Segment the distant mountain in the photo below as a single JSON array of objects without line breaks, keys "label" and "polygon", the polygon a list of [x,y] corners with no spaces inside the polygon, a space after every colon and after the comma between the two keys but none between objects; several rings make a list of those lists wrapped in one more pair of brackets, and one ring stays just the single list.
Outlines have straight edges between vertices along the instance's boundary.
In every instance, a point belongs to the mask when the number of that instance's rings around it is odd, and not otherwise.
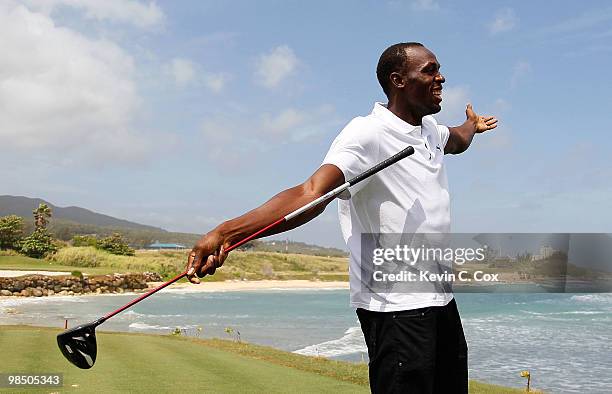
[{"label": "distant mountain", "polygon": [[89,225],[122,229],[145,230],[159,232],[165,232],[165,230],[157,227],[145,225],[113,217],[108,215],[97,213],[87,209],[72,206],[68,207],[60,207],[56,206],[51,203],[41,199],[18,196],[4,195],[0,197],[0,216],[5,216],[14,214],[25,218],[29,220],[32,218],[32,211],[42,203],[46,204],[52,209],[53,215],[53,219],[63,220],[85,225]]},{"label": "distant mountain", "polygon": [[349,254],[345,251],[337,248],[330,247],[326,247],[288,240],[289,239],[283,240],[274,239],[272,240],[257,240],[251,241],[245,249],[251,249],[255,251],[261,251],[283,253],[303,254],[321,256],[345,257]]},{"label": "distant mountain", "polygon": [[[161,228],[140,224],[98,213],[79,207],[58,207],[43,199],[18,196],[2,195],[0,199],[0,217],[14,214],[26,218],[26,232],[32,231],[33,223],[32,211],[42,203],[46,204],[51,208],[53,215],[50,221],[49,228],[54,236],[61,240],[68,241],[72,239],[74,235],[89,235],[94,234],[101,238],[116,232],[120,232],[132,246],[138,248],[143,248],[152,243],[158,241],[164,243],[177,243],[185,245],[193,245],[200,238],[200,234],[169,232]],[[248,250],[326,256],[347,256],[346,252],[342,250],[286,240],[253,240],[242,248]]]}]

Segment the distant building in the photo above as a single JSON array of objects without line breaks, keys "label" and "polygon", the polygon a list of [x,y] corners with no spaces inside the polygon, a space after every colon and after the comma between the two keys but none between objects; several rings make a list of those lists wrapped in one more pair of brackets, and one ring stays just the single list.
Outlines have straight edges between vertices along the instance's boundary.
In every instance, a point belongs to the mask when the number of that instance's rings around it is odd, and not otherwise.
[{"label": "distant building", "polygon": [[532,256],[532,261],[544,260],[552,256],[557,250],[549,246],[541,246],[539,254]]},{"label": "distant building", "polygon": [[161,243],[158,241],[154,243],[147,246],[147,249],[156,250],[180,250],[187,249],[185,245],[178,244],[172,243]]}]

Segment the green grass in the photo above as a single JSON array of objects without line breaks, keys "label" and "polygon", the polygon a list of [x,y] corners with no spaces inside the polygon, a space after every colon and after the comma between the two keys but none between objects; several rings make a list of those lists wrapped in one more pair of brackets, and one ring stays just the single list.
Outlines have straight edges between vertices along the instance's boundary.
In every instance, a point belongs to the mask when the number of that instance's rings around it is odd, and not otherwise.
[{"label": "green grass", "polygon": [[[84,371],[76,368],[66,361],[57,348],[54,336],[62,330],[24,326],[0,326],[0,348],[2,352],[1,372],[46,373],[55,372],[64,374],[64,385],[63,389],[41,390],[29,390],[33,392],[90,392],[95,393],[118,392],[144,393],[155,392],[219,392],[228,393],[247,392],[368,393],[367,365],[333,361],[322,358],[302,356],[262,346],[215,339],[202,340],[193,338],[137,334],[98,332],[98,359],[93,369]],[[470,392],[478,394],[502,393],[516,394],[524,391],[470,381]]]},{"label": "green grass", "polygon": [[[183,251],[173,252],[137,252],[135,256],[119,256],[89,247],[67,247],[61,249],[54,255],[47,259],[34,259],[18,255],[0,255],[0,269],[73,271],[78,270],[86,274],[105,274],[117,272],[158,272],[165,278],[173,277],[184,270],[187,259],[187,253]],[[249,252],[235,251],[230,254],[223,267],[206,280],[221,281],[231,279],[246,279],[250,280],[273,279],[284,280],[295,279],[331,281],[335,280],[348,281],[348,257],[329,257],[269,252]]]},{"label": "green grass", "polygon": [[124,270],[115,270],[106,267],[86,268],[80,268],[42,259],[36,259],[23,256],[0,256],[0,270],[21,270],[44,271],[65,271],[69,273],[76,270],[89,274],[104,274],[116,272],[127,272]]},{"label": "green grass", "polygon": [[0,328],[0,348],[2,352],[2,372],[27,372],[31,373],[60,372],[64,374],[64,388],[60,390],[53,389],[46,391],[103,393],[114,392],[149,393],[168,392],[214,392],[221,393],[244,392],[316,392],[351,393],[368,392],[366,387],[310,372],[288,367],[208,346],[204,340],[200,342],[181,338],[134,334],[102,333],[98,334],[99,354],[95,367],[90,370],[80,370],[68,363],[56,347],[55,336],[60,330],[18,326]]}]

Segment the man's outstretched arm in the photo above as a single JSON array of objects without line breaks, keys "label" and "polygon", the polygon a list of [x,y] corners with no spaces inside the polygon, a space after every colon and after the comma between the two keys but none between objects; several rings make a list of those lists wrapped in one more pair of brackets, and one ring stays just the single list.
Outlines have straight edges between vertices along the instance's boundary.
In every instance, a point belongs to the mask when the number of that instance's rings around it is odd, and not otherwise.
[{"label": "man's outstretched arm", "polygon": [[462,125],[455,127],[449,127],[450,135],[444,150],[444,154],[458,154],[467,150],[470,145],[475,134],[484,132],[496,128],[498,120],[492,116],[478,116],[473,110],[471,104],[468,104],[466,110],[466,120]]},{"label": "man's outstretched arm", "polygon": [[[299,185],[281,192],[259,207],[241,216],[222,223],[204,236],[196,243],[188,260],[187,271],[189,280],[193,283],[200,283],[198,277],[214,274],[215,270],[222,265],[227,256],[224,249],[253,234],[276,220],[305,205],[345,182],[343,173],[335,165],[325,164],[318,169],[309,179]],[[330,199],[296,217],[262,234],[262,237],[290,230],[311,220],[323,212]]]}]

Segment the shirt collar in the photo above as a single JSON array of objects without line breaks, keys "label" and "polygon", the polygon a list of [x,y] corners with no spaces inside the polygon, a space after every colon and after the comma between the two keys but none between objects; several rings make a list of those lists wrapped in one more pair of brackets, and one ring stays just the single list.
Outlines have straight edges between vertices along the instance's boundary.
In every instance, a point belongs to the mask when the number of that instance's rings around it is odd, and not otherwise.
[{"label": "shirt collar", "polygon": [[398,117],[387,108],[387,104],[379,102],[376,102],[372,111],[372,115],[380,119],[389,125],[394,129],[401,132],[410,133],[420,128],[420,126],[416,126],[408,123]]}]

